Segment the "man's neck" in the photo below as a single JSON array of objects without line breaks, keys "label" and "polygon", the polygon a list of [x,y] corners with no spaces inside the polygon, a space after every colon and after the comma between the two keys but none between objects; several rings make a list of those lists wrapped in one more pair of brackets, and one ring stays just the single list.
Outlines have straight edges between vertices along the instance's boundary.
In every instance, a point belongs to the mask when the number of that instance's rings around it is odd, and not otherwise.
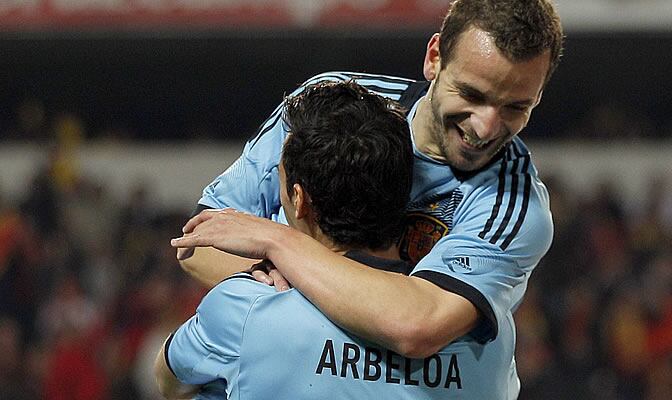
[{"label": "man's neck", "polygon": [[374,257],[376,257],[391,260],[400,260],[399,249],[396,245],[393,245],[388,248],[384,249],[378,249],[376,250],[364,248],[355,248],[339,246],[328,246],[331,250],[335,252],[343,255],[351,251],[358,251]]},{"label": "man's neck", "polygon": [[399,249],[395,244],[386,249],[376,250],[362,250],[366,253],[373,256],[386,259],[396,260],[400,259],[399,253]]},{"label": "man's neck", "polygon": [[437,161],[445,163],[447,162],[441,153],[439,148],[431,136],[431,129],[430,124],[432,123],[430,117],[432,113],[430,100],[427,94],[420,99],[411,123],[413,138],[416,149],[420,152]]},{"label": "man's neck", "polygon": [[350,251],[359,251],[372,256],[392,260],[400,260],[399,251],[398,247],[393,244],[387,248],[374,250],[366,248],[359,248],[341,245],[336,243],[329,237],[323,233],[319,227],[315,225],[312,225],[304,227],[303,232],[307,234],[319,242],[326,247],[335,252],[341,254],[345,254]]}]

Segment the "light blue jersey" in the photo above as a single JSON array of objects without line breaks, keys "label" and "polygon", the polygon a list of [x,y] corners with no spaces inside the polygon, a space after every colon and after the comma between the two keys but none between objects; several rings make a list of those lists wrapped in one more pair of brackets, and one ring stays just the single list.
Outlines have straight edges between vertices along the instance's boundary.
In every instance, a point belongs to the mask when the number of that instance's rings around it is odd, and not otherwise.
[{"label": "light blue jersey", "polygon": [[[401,254],[403,258],[417,264],[411,275],[428,280],[471,301],[483,316],[480,323],[469,335],[470,341],[508,349],[501,356],[511,356],[509,372],[516,376],[513,355],[516,340],[502,332],[503,326],[513,322],[512,314],[522,300],[531,273],[550,246],[553,230],[547,190],[541,182],[528,150],[522,140],[516,137],[481,170],[468,173],[453,170],[450,166],[431,159],[415,149],[414,179],[405,231],[401,240]],[[285,221],[280,205],[277,167],[287,130],[282,122],[280,106],[247,144],[239,160],[206,187],[199,202],[201,207],[212,208],[231,207],[281,222]],[[296,94],[309,84],[324,80],[342,80],[353,79],[375,93],[399,101],[407,108],[409,125],[413,118],[420,98],[424,95],[430,83],[385,76],[334,72],[316,76],[297,89]],[[484,381],[494,369],[480,358],[475,358]],[[495,393],[506,399],[510,384]]]},{"label": "light blue jersey", "polygon": [[[260,127],[255,136],[246,144],[241,157],[204,189],[199,205],[203,208],[233,208],[280,222],[286,223],[284,212],[280,206],[279,189],[278,166],[284,141],[287,135],[287,129],[282,119],[282,106],[278,106],[271,115]],[[324,81],[343,81],[352,79],[362,86],[376,93],[397,101],[413,81],[408,79],[365,74],[358,74],[339,72],[331,72],[312,77],[290,95],[297,95],[308,85]]]},{"label": "light blue jersey", "polygon": [[[408,359],[351,335],[336,326],[296,290],[276,292],[274,288],[255,281],[250,275],[240,273],[222,282],[206,295],[199,306],[196,314],[178,329],[167,342],[165,351],[167,363],[179,380],[189,384],[206,384],[198,399],[269,399],[278,400],[293,399],[507,399],[514,398],[518,390],[518,380],[512,367],[514,334],[513,321],[508,317],[501,321],[497,340],[484,346],[468,337],[458,340],[438,353],[425,359]],[[410,265],[374,258],[354,251],[349,257],[377,268],[395,272],[408,272]]]}]

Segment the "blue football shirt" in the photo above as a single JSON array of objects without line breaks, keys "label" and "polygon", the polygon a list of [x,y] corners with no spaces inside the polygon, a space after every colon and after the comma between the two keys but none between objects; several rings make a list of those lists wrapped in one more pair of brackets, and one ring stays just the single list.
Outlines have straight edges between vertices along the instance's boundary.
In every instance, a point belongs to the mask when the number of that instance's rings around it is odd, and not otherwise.
[{"label": "blue football shirt", "polygon": [[[414,179],[410,202],[407,209],[406,227],[401,240],[401,256],[417,266],[411,274],[467,298],[477,307],[483,317],[480,324],[469,334],[469,339],[481,344],[490,342],[499,345],[502,326],[513,322],[512,314],[522,300],[531,273],[550,246],[553,230],[547,190],[539,178],[530,153],[522,140],[517,136],[508,144],[482,169],[469,173],[453,170],[450,166],[432,159],[415,148]],[[215,208],[231,207],[280,222],[286,221],[279,200],[278,165],[287,130],[281,119],[282,106],[279,106],[246,145],[240,158],[203,190],[200,207]],[[340,72],[329,72],[310,79],[292,94],[298,94],[306,85],[326,80],[353,80],[377,94],[399,101],[409,109],[407,117],[410,127],[420,98],[426,93],[428,83],[387,76]],[[510,348],[512,354],[516,342],[503,338]],[[490,373],[489,367],[483,362],[482,367]]]},{"label": "blue football shirt", "polygon": [[[169,366],[180,381],[190,384],[206,384],[198,399],[226,398],[233,399],[372,399],[512,399],[517,395],[519,387],[513,360],[514,329],[512,320],[507,317],[500,322],[497,339],[485,346],[467,336],[454,342],[433,356],[423,359],[409,359],[365,341],[342,330],[330,321],[295,289],[277,293],[274,288],[255,281],[250,275],[239,273],[222,282],[204,297],[195,315],[176,330],[166,345],[166,358]],[[408,272],[408,264],[379,259],[353,251],[349,257],[377,268],[395,272]]]}]

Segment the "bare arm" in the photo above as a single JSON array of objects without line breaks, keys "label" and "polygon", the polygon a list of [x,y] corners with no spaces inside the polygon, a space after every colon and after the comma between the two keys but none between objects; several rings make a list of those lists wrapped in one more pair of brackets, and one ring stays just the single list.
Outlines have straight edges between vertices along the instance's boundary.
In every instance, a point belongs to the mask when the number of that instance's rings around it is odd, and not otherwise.
[{"label": "bare arm", "polygon": [[474,305],[465,298],[445,290],[423,279],[375,270],[334,253],[310,237],[286,226],[231,210],[198,214],[193,223],[198,226],[193,233],[172,242],[173,246],[211,246],[245,256],[270,259],[287,279],[330,318],[337,324],[356,334],[409,357],[424,357],[432,354],[452,341],[473,329],[478,321],[479,313]]},{"label": "bare arm", "polygon": [[297,233],[285,235],[273,242],[269,250],[269,257],[284,276],[331,319],[340,326],[356,334],[409,357],[425,357],[434,353],[455,339],[475,328],[479,315],[473,303],[458,295],[447,291],[424,279],[381,271],[368,267],[332,252],[308,236]]},{"label": "bare arm", "polygon": [[180,382],[170,370],[166,362],[165,355],[165,341],[157,355],[154,366],[154,372],[159,392],[167,399],[188,399],[197,394],[201,387],[198,385],[188,385]]},{"label": "bare arm", "polygon": [[221,251],[212,247],[200,247],[195,249],[193,255],[180,260],[181,255],[178,250],[178,255],[179,263],[183,270],[205,287],[211,289],[224,279],[233,274],[250,268],[260,260],[257,260],[241,257]]},{"label": "bare arm", "polygon": [[[177,249],[177,258],[182,269],[206,288],[211,289],[226,278],[238,272],[248,270],[260,263],[259,259],[248,258],[225,252],[213,247],[181,247]],[[286,279],[276,270],[267,273],[255,269],[252,273],[258,281],[271,285],[275,285],[278,290],[286,290],[290,287]],[[191,218],[182,230],[186,234],[191,234],[201,220],[201,215],[210,215],[217,210],[209,210]]]}]

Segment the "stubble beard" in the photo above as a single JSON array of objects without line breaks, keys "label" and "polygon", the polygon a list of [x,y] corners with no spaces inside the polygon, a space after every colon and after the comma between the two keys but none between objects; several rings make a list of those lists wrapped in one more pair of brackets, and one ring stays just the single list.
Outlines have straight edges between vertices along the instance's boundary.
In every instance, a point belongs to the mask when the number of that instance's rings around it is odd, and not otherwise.
[{"label": "stubble beard", "polygon": [[460,137],[450,137],[449,129],[456,129],[450,125],[459,123],[455,120],[447,119],[442,118],[438,105],[432,101],[433,95],[429,99],[432,115],[431,130],[430,134],[440,153],[440,155],[445,163],[458,170],[468,172],[478,170],[488,163],[501,149],[513,139],[517,135],[511,135],[509,131],[502,137],[507,138],[494,146],[485,153],[478,156],[460,151],[460,144],[455,141],[461,141]]},{"label": "stubble beard", "polygon": [[454,143],[455,140],[461,140],[450,137],[449,129],[456,129],[450,126],[457,123],[456,121],[443,119],[437,103],[432,101],[432,95],[429,99],[432,113],[431,136],[438,149],[443,161],[452,167],[462,171],[471,171],[479,168],[481,165],[478,158],[474,158],[473,154],[468,154],[462,153],[459,149],[459,143]]}]

